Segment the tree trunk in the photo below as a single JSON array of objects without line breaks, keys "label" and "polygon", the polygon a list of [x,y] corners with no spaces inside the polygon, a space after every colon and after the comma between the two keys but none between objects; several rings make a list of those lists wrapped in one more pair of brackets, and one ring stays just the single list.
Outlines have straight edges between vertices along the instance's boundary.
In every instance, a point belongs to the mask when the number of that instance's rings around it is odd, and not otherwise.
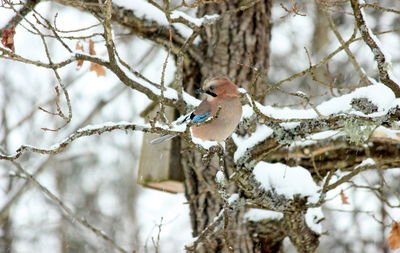
[{"label": "tree trunk", "polygon": [[[263,97],[254,95],[263,93],[268,87],[259,80],[265,80],[269,65],[269,45],[271,34],[271,1],[262,1],[247,9],[222,16],[220,20],[214,24],[206,27],[201,36],[202,40],[201,47],[204,57],[204,62],[200,68],[199,76],[194,79],[198,82],[210,77],[221,75],[227,76],[235,83],[249,91],[257,100],[262,101]],[[215,176],[218,170],[218,159],[212,159],[211,164],[206,164],[199,154],[193,150],[184,147],[182,157],[182,163],[185,174],[186,196],[190,206],[190,212],[193,231],[193,236],[198,236],[216,218],[223,208],[224,202],[219,192],[215,180]],[[228,252],[228,245],[232,247],[231,252],[281,252],[284,235],[282,231],[282,225],[275,221],[258,223],[246,222],[243,217],[246,210],[244,206],[236,210],[232,211],[229,216],[227,236],[222,233],[213,234],[213,240],[205,241],[196,251],[201,252]],[[201,6],[198,11],[198,16],[214,14],[220,14],[229,9],[239,8],[242,1],[225,0],[220,3]],[[225,153],[225,166],[224,170],[228,177],[235,171],[232,155],[235,148],[233,142],[228,141]],[[184,70],[184,80],[192,80],[188,83],[193,84],[193,73],[199,70],[187,67]],[[229,192],[238,192],[238,188],[230,183]]]}]

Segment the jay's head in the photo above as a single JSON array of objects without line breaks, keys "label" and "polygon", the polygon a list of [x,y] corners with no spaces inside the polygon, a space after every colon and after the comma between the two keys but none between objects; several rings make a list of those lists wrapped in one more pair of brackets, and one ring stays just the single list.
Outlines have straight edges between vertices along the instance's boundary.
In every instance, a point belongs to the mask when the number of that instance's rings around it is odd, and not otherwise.
[{"label": "jay's head", "polygon": [[203,93],[207,94],[207,98],[209,99],[216,98],[235,97],[239,97],[240,95],[239,94],[238,87],[226,77],[215,77],[211,79],[206,81],[202,88],[202,89],[197,90],[198,93]]}]

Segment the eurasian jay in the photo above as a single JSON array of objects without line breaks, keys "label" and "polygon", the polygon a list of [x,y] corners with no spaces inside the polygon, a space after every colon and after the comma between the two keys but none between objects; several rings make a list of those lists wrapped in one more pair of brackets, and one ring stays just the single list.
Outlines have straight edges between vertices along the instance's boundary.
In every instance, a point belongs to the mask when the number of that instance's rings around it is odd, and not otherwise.
[{"label": "eurasian jay", "polygon": [[[215,117],[218,111],[218,117],[214,119],[210,123],[198,126],[192,126],[191,128],[192,136],[203,140],[212,141],[223,141],[230,136],[237,126],[241,118],[242,112],[242,107],[240,99],[240,94],[237,86],[226,77],[216,77],[205,83],[202,89],[199,89],[198,92],[206,94],[205,98],[199,105],[196,110],[186,117],[184,119],[180,124],[190,121],[196,123],[200,123],[205,121],[211,117]],[[174,137],[174,135],[168,134],[155,139],[150,142],[153,144],[157,144]]]}]

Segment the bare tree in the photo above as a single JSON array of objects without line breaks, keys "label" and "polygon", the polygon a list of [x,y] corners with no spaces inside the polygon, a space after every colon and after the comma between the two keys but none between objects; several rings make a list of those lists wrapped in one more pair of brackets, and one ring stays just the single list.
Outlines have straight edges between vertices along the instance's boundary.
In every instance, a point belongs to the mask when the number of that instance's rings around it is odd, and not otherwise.
[{"label": "bare tree", "polygon": [[[144,1],[139,3],[159,14],[155,16],[143,15],[107,0],[103,1],[53,0],[54,9],[45,14],[41,9],[42,1],[15,2],[3,0],[0,7],[14,15],[2,29],[2,44],[0,57],[4,63],[22,64],[28,68],[42,67],[55,83],[52,96],[45,102],[30,102],[31,111],[14,125],[8,124],[7,109],[1,110],[2,136],[0,158],[8,169],[15,171],[9,179],[8,200],[1,210],[2,228],[5,232],[0,245],[7,251],[12,245],[10,207],[31,183],[61,210],[63,222],[72,221],[92,231],[82,239],[59,226],[62,252],[86,250],[81,244],[93,240],[100,240],[111,249],[121,252],[135,251],[138,247],[127,236],[112,229],[103,232],[97,225],[103,214],[90,215],[91,220],[86,219],[85,209],[96,204],[97,194],[81,194],[76,210],[69,206],[65,186],[84,180],[82,173],[72,173],[72,167],[85,165],[100,166],[103,161],[87,149],[76,147],[82,137],[105,139],[108,133],[116,131],[179,135],[177,155],[184,175],[185,195],[189,205],[194,241],[184,249],[191,252],[284,252],[284,238],[289,239],[297,252],[316,252],[323,232],[319,228],[323,219],[321,209],[325,210],[326,228],[334,230],[337,215],[329,202],[339,195],[343,205],[350,204],[347,194],[365,189],[379,200],[379,213],[366,213],[379,221],[382,236],[379,248],[386,252],[385,237],[395,220],[389,213],[399,208],[399,194],[395,181],[388,179],[388,174],[398,178],[395,168],[400,166],[398,130],[400,86],[392,68],[399,60],[392,60],[377,35],[395,33],[399,30],[373,30],[366,20],[388,13],[398,19],[399,11],[395,7],[351,1],[317,1],[311,6],[307,2],[285,1],[279,4],[268,0]],[[241,87],[244,114],[238,130],[226,143],[225,148],[215,142],[209,149],[191,139],[188,123],[184,132],[174,129],[166,115],[166,108],[172,108],[180,114],[189,113],[197,104],[195,91],[205,79],[218,75],[227,76]],[[302,70],[290,62],[295,52],[278,59],[270,48],[273,7],[284,13],[276,27],[295,16],[314,18],[315,28],[311,47],[293,49],[302,52]],[[126,86],[144,95],[158,106],[158,113],[145,124],[122,122],[90,124],[114,100],[127,93]],[[119,79],[112,93],[96,103],[83,115],[77,108],[86,104],[73,102],[75,96],[79,97],[79,88],[71,92],[75,80],[62,69],[81,68],[86,62],[98,76],[113,75]],[[40,137],[46,145],[9,145],[14,129],[33,121],[39,111],[54,121],[42,126]],[[59,20],[68,8],[78,9],[93,21],[91,25],[72,30],[63,30]],[[40,59],[19,53],[16,41],[21,32],[41,39]],[[150,57],[155,45],[164,49],[164,57],[161,61],[160,80],[156,82],[138,68],[156,60]],[[136,63],[121,53],[125,45],[141,40],[153,43]],[[37,179],[44,167],[53,167],[57,194]],[[335,234],[321,248],[353,250],[342,237]],[[120,206],[127,209],[102,223],[105,227],[124,226],[117,215],[133,215],[130,203]],[[8,88],[3,87],[3,108],[12,103]],[[269,101],[294,103],[295,108],[271,106]],[[370,61],[377,67],[366,67],[361,55],[372,52]],[[172,63],[176,68],[172,83],[167,82],[168,68]],[[337,43],[337,48],[327,52],[329,41],[331,35]],[[286,72],[283,78],[273,72],[284,67]],[[344,53],[345,64],[333,58]],[[14,187],[14,178],[27,180]],[[355,53],[351,46],[357,43],[361,52]],[[350,212],[355,216],[362,212],[355,207]],[[96,251],[96,243],[92,243],[87,251]],[[128,141],[120,147],[124,150],[131,147]],[[155,242],[155,250],[160,251],[159,244]],[[61,140],[49,142],[55,136]],[[85,187],[85,182],[80,182],[78,187]],[[342,30],[354,24],[353,29]]]}]

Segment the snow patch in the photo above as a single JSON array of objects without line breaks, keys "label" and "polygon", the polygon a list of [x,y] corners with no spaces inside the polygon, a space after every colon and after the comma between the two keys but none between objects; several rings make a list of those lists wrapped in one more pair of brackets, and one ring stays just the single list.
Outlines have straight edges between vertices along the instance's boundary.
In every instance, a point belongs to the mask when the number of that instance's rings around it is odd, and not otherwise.
[{"label": "snow patch", "polygon": [[234,158],[235,162],[244,155],[246,151],[264,140],[270,136],[273,132],[273,131],[270,127],[263,125],[258,125],[256,131],[249,137],[241,137],[235,134],[231,135],[234,141],[238,148],[237,149],[234,155]]},{"label": "snow patch", "polygon": [[230,205],[232,204],[239,199],[239,194],[235,193],[231,195],[228,199],[229,206]]},{"label": "snow patch", "polygon": [[283,218],[283,214],[279,212],[267,210],[252,208],[249,210],[248,210],[244,216],[244,218],[250,221],[258,222],[264,220],[278,220],[282,218]]},{"label": "snow patch", "polygon": [[215,179],[217,183],[221,185],[225,185],[225,177],[223,172],[222,171],[218,171],[216,174],[216,179]]},{"label": "snow patch", "polygon": [[[95,130],[108,127],[112,127],[120,125],[122,126],[126,126],[131,125],[136,123],[134,123],[125,121],[121,121],[119,122],[106,122],[99,124],[94,124],[88,125],[84,127],[77,130],[78,133],[88,131]],[[138,124],[139,127],[143,128],[147,128],[150,126],[148,125],[143,125],[139,126]]]},{"label": "snow patch", "polygon": [[253,114],[254,116],[254,112],[251,106],[247,104],[243,106],[242,107],[242,121],[245,118],[250,118]]},{"label": "snow patch", "polygon": [[189,15],[181,11],[176,10],[172,12],[170,17],[175,19],[176,18],[182,17],[183,18],[197,26],[201,26],[204,22],[205,23],[209,24],[213,22],[220,17],[219,16],[218,14],[208,15],[206,15],[200,18],[192,17]]},{"label": "snow patch", "polygon": [[291,143],[290,148],[293,148],[315,144],[317,142],[322,140],[327,139],[333,140],[339,137],[344,135],[344,133],[338,130],[328,130],[322,132],[316,133],[306,137],[305,140],[297,141]]},{"label": "snow patch", "polygon": [[285,123],[280,123],[280,126],[286,129],[294,129],[296,127],[300,125],[300,123],[298,122],[283,122]]},{"label": "snow patch", "polygon": [[208,150],[210,148],[214,146],[217,146],[218,144],[218,142],[216,141],[210,141],[204,140],[194,137],[193,136],[192,132],[191,135],[192,133],[192,139],[193,143],[197,144],[203,147],[203,148]]},{"label": "snow patch", "polygon": [[321,222],[324,217],[322,210],[319,206],[318,208],[309,208],[306,213],[305,218],[307,224],[310,229],[319,234],[323,233],[322,232],[322,229]]},{"label": "snow patch", "polygon": [[247,94],[247,90],[243,88],[238,88],[238,91],[243,94]]},{"label": "snow patch", "polygon": [[355,169],[360,168],[358,167],[363,167],[369,165],[374,165],[376,164],[374,160],[371,158],[366,158],[368,159],[363,160],[360,164],[355,167]]},{"label": "snow patch", "polygon": [[374,133],[378,133],[380,132],[382,133],[389,138],[394,139],[396,140],[400,138],[399,136],[400,134],[400,130],[396,130],[388,128],[383,126],[379,126],[374,132]]},{"label": "snow patch", "polygon": [[253,171],[256,180],[260,182],[262,187],[266,190],[270,190],[274,189],[277,193],[285,196],[286,198],[291,199],[296,195],[307,197],[310,203],[317,203],[320,197],[318,193],[320,189],[313,180],[309,171],[299,166],[294,167],[290,167],[284,164],[280,163],[275,163],[259,162],[255,167]]},{"label": "snow patch", "polygon": [[[360,88],[348,94],[334,98],[322,103],[316,107],[321,114],[325,116],[347,112],[362,116],[366,116],[364,113],[352,109],[351,102],[353,98],[366,98],[378,107],[378,111],[367,116],[373,117],[381,116],[387,113],[389,109],[398,103],[392,90],[383,84],[379,83],[372,79],[370,79],[374,84],[369,86]],[[319,117],[313,109],[292,109],[287,107],[283,108],[275,108],[271,106],[265,106],[257,102],[255,102],[258,109],[267,116],[279,119],[311,119]]]}]

